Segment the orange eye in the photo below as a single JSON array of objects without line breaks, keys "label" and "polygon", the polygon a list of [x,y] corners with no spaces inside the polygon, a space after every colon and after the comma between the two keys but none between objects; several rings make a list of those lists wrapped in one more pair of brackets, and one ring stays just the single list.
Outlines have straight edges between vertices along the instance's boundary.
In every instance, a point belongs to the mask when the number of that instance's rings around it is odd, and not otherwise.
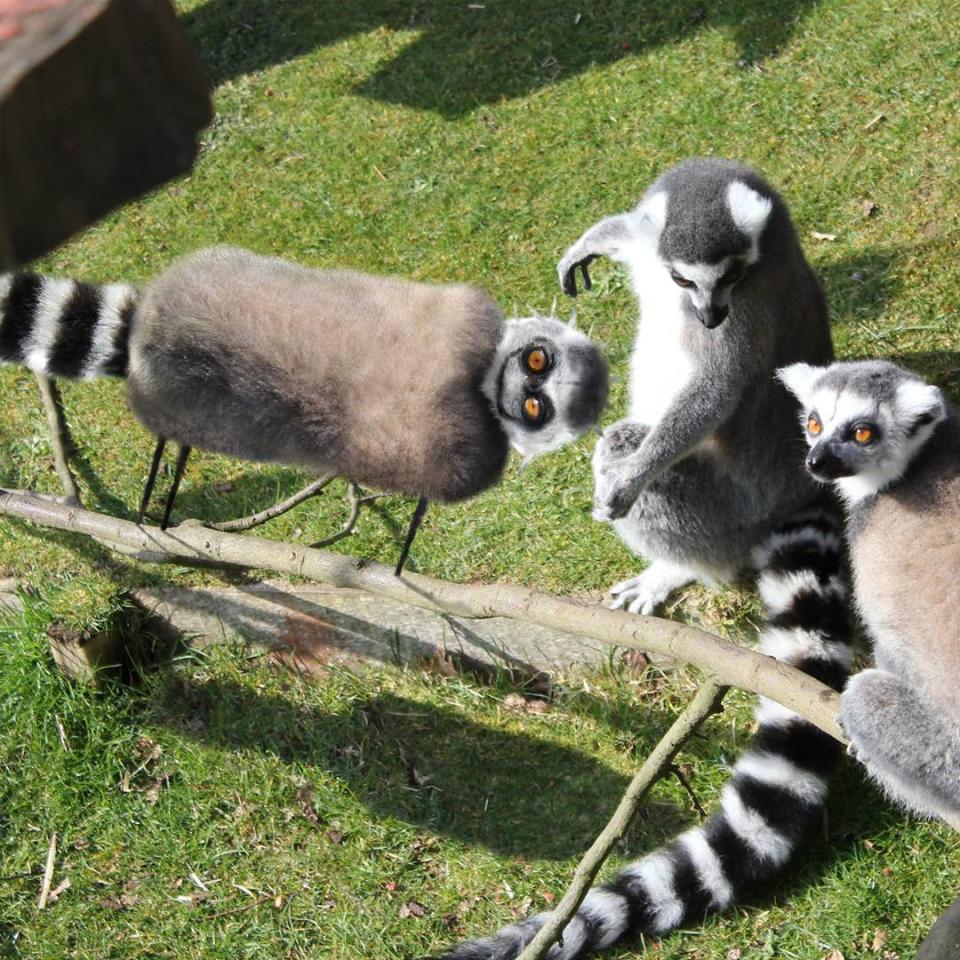
[{"label": "orange eye", "polygon": [[541,348],[535,348],[527,355],[526,364],[529,370],[534,373],[540,373],[544,371],[548,364],[548,359],[545,351]]},{"label": "orange eye", "polygon": [[815,436],[819,435],[822,431],[822,425],[818,418],[812,415],[808,418],[807,425],[807,430],[810,435]]},{"label": "orange eye", "polygon": [[524,402],[524,411],[527,418],[531,421],[536,421],[540,418],[543,408],[540,400],[534,396],[529,396]]},{"label": "orange eye", "polygon": [[872,429],[866,426],[858,426],[854,432],[854,440],[859,444],[864,444],[868,443],[872,440],[874,433]]}]

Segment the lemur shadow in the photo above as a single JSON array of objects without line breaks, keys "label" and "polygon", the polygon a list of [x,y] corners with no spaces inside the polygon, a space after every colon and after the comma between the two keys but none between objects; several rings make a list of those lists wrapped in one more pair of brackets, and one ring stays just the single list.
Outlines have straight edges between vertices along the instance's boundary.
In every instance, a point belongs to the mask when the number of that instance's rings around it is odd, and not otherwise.
[{"label": "lemur shadow", "polygon": [[901,256],[900,251],[883,249],[857,253],[829,262],[819,262],[818,251],[805,244],[808,256],[822,283],[828,302],[832,324],[842,327],[879,316],[900,291],[901,282],[892,269]]},{"label": "lemur shadow", "polygon": [[[225,681],[186,682],[172,673],[166,679],[155,708],[178,733],[230,751],[262,751],[296,767],[305,776],[313,766],[340,779],[376,816],[394,818],[510,856],[563,859],[587,849],[620,798],[628,779],[587,754],[552,742],[538,734],[505,730],[471,721],[455,710],[384,694],[353,702],[342,711],[328,713]],[[645,846],[658,844],[688,823],[687,815],[674,805],[651,802],[632,837]]]},{"label": "lemur shadow", "polygon": [[702,29],[728,30],[737,44],[737,59],[745,65],[773,56],[790,40],[798,24],[818,0],[782,0],[775,9],[756,0],[741,0],[711,5],[699,0],[684,0],[666,5],[648,0],[618,0],[612,4],[591,0],[487,0],[479,4],[387,0],[296,2],[277,3],[272,0],[210,0],[182,18],[214,86],[239,75],[290,60],[311,50],[382,29],[416,36],[355,90],[366,97],[457,117],[485,104],[524,95],[576,75],[593,66],[611,63],[655,47],[674,43]]}]

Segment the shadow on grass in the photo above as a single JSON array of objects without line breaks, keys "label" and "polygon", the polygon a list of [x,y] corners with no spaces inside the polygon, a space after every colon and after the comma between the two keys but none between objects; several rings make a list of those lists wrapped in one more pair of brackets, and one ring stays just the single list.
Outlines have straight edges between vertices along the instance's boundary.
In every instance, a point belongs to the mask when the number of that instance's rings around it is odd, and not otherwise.
[{"label": "shadow on grass", "polygon": [[960,397],[960,351],[894,351],[887,358],[918,374],[925,379],[943,388],[955,398]]},{"label": "shadow on grass", "polygon": [[429,3],[422,0],[304,0],[209,0],[182,18],[215,87],[230,78],[282,62],[353,36],[381,29],[415,32],[415,38],[395,57],[356,89],[369,98],[437,112],[448,117],[460,116],[478,106],[520,96],[578,74],[594,66],[608,64],[655,47],[676,43],[701,29],[727,30],[736,41],[738,59],[748,65],[774,55],[786,44],[817,0],[778,0],[773,4],[744,0],[710,4],[700,0],[684,0],[668,5],[647,0],[525,0],[486,0],[482,3]]},{"label": "shadow on grass", "polygon": [[[309,774],[304,768],[317,767],[339,778],[377,817],[391,817],[507,855],[559,859],[584,851],[601,828],[626,787],[627,779],[589,755],[549,741],[540,729],[527,733],[476,723],[455,710],[385,694],[353,702],[341,712],[326,713],[216,678],[195,685],[171,677],[160,696],[164,721],[183,734],[238,753],[251,750],[271,754]],[[688,823],[684,811],[653,799],[645,809],[638,832],[655,834],[654,843]]]},{"label": "shadow on grass", "polygon": [[832,321],[839,325],[874,319],[881,314],[900,292],[900,281],[892,269],[901,258],[902,252],[895,250],[878,249],[854,254],[829,263],[814,265],[827,297]]},{"label": "shadow on grass", "polygon": [[[487,848],[501,856],[559,860],[580,855],[589,847],[620,800],[628,779],[588,754],[551,741],[545,728],[536,723],[529,732],[503,729],[469,720],[456,710],[384,693],[355,701],[333,714],[216,678],[194,684],[170,677],[161,693],[162,720],[180,734],[234,752],[239,763],[248,750],[275,756],[309,780],[319,769],[337,778],[378,818],[396,818],[429,832]],[[772,882],[748,895],[744,903],[761,906],[796,895],[846,858],[863,839],[876,836],[901,819],[848,762],[839,782],[839,797],[833,800],[830,830],[812,831],[797,857]],[[641,808],[626,838],[629,859],[645,856],[699,820],[690,810],[658,799],[656,788]],[[649,725],[640,752],[650,749],[669,721],[660,713]],[[688,751],[715,757],[718,751],[714,737],[689,746]],[[625,861],[622,847],[604,873]]]}]

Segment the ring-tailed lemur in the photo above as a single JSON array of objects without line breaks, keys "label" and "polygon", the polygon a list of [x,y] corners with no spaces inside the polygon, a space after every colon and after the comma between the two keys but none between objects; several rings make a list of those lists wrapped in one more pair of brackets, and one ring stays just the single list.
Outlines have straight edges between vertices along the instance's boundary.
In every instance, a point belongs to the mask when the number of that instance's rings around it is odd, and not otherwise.
[{"label": "ring-tailed lemur", "polygon": [[[704,160],[686,162],[655,181],[635,211],[599,222],[568,250],[558,268],[566,292],[574,293],[577,268],[589,286],[588,263],[604,253],[628,264],[642,315],[631,362],[630,418],[607,429],[593,457],[598,514],[608,520],[632,550],[654,561],[645,573],[614,588],[620,605],[648,614],[678,586],[697,578],[724,579],[745,568],[756,570],[767,617],[760,635],[760,650],[840,688],[849,668],[850,654],[838,519],[831,503],[822,501],[802,466],[804,445],[787,391],[774,379],[779,357],[829,361],[832,347],[822,290],[802,254],[784,202],[755,172],[732,162]],[[775,703],[762,701],[757,711],[758,731],[723,791],[721,807],[705,824],[621,871],[613,882],[592,890],[549,958],[571,960],[641,932],[659,936],[729,905],[778,873],[819,811],[838,752],[837,742]],[[443,955],[448,960],[512,960],[544,922],[543,914],[503,929],[495,937],[462,943]]]},{"label": "ring-tailed lemur", "polygon": [[22,363],[36,372],[65,377],[126,376],[129,406],[143,425],[160,438],[144,507],[166,438],[182,444],[174,489],[191,446],[255,461],[273,461],[341,475],[372,487],[421,497],[419,516],[427,498],[453,502],[476,494],[498,481],[511,445],[527,457],[558,448],[596,422],[607,396],[607,364],[594,342],[551,316],[506,320],[486,292],[466,285],[431,285],[340,270],[316,270],[231,247],[201,250],[180,260],[140,291],[123,283],[98,286],[23,273],[0,278],[0,361]]},{"label": "ring-tailed lemur", "polygon": [[873,646],[875,666],[853,676],[842,695],[840,721],[851,742],[851,751],[894,799],[925,816],[938,816],[960,830],[960,697],[957,692],[960,656],[960,417],[948,408],[939,389],[887,361],[859,361],[818,368],[796,363],[779,374],[801,403],[809,450],[806,465],[816,479],[832,482],[846,504],[848,537],[856,603]]},{"label": "ring-tailed lemur", "polygon": [[[657,178],[634,211],[605,219],[590,229],[566,252],[558,267],[566,291],[575,292],[575,273],[601,254],[626,263],[640,307],[640,320],[631,359],[628,419],[609,427],[595,451],[595,517],[610,521],[631,551],[651,562],[642,574],[615,585],[616,603],[634,612],[650,613],[677,588],[693,580],[726,580],[748,564],[751,549],[813,495],[813,486],[803,469],[803,444],[787,392],[774,378],[776,368],[792,361],[828,362],[833,354],[824,296],[804,256],[784,202],[752,169],[722,160],[691,160]],[[645,433],[635,450],[622,441],[622,430],[635,440],[641,427]]]}]

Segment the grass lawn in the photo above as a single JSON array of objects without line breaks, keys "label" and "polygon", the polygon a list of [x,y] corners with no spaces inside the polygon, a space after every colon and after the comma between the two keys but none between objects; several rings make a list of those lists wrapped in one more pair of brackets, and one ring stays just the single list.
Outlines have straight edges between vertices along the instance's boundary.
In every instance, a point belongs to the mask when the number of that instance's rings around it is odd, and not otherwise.
[{"label": "grass lawn", "polygon": [[[94,280],[143,281],[189,250],[226,241],[306,263],[485,285],[509,312],[548,308],[558,289],[553,267],[564,247],[601,216],[630,207],[657,173],[687,155],[719,154],[756,164],[784,194],[830,300],[839,355],[897,358],[958,395],[960,75],[956,4],[943,0],[799,0],[651,3],[640,0],[289,0],[184,0],[182,17],[216,87],[216,114],[193,174],[116,213],[44,260],[42,270]],[[80,538],[0,519],[0,576],[18,576],[37,588],[24,613],[0,624],[0,957],[385,958],[416,956],[548,905],[613,807],[636,764],[681,707],[694,677],[631,672],[614,661],[599,674],[566,678],[546,712],[516,711],[509,686],[393,669],[329,672],[317,681],[274,670],[233,646],[184,657],[133,686],[76,689],[58,676],[46,655],[45,629],[57,619],[88,626],[108,616],[131,584],[221,582],[220,574],[133,565]],[[949,829],[900,817],[850,768],[839,778],[823,828],[774,890],[707,925],[611,956],[910,960],[921,935],[960,887],[959,844]],[[590,521],[589,439],[521,471],[512,466],[499,488],[466,504],[429,513],[410,566],[446,579],[520,582],[567,594],[596,595],[637,566],[610,531]],[[154,443],[125,409],[122,383],[63,385],[85,501],[94,509],[131,517]],[[195,454],[178,500],[178,515],[222,520],[262,507],[306,482],[296,471]],[[57,491],[41,403],[30,375],[0,369],[0,485]],[[606,345],[613,368],[623,372],[636,313],[623,277],[608,263],[596,265],[594,293],[578,298],[579,321]],[[749,733],[749,698],[739,698],[684,755],[702,803],[710,803]],[[659,785],[619,855],[637,856],[698,818],[688,797],[673,781]],[[412,504],[389,497],[367,512],[343,550],[390,560]],[[338,525],[346,505],[335,492],[272,523],[268,535],[310,543]],[[708,627],[749,632],[755,609],[743,591],[704,601]],[[38,912],[40,877],[51,833],[57,832],[56,901]],[[623,412],[623,383],[616,384],[609,420]]]}]

